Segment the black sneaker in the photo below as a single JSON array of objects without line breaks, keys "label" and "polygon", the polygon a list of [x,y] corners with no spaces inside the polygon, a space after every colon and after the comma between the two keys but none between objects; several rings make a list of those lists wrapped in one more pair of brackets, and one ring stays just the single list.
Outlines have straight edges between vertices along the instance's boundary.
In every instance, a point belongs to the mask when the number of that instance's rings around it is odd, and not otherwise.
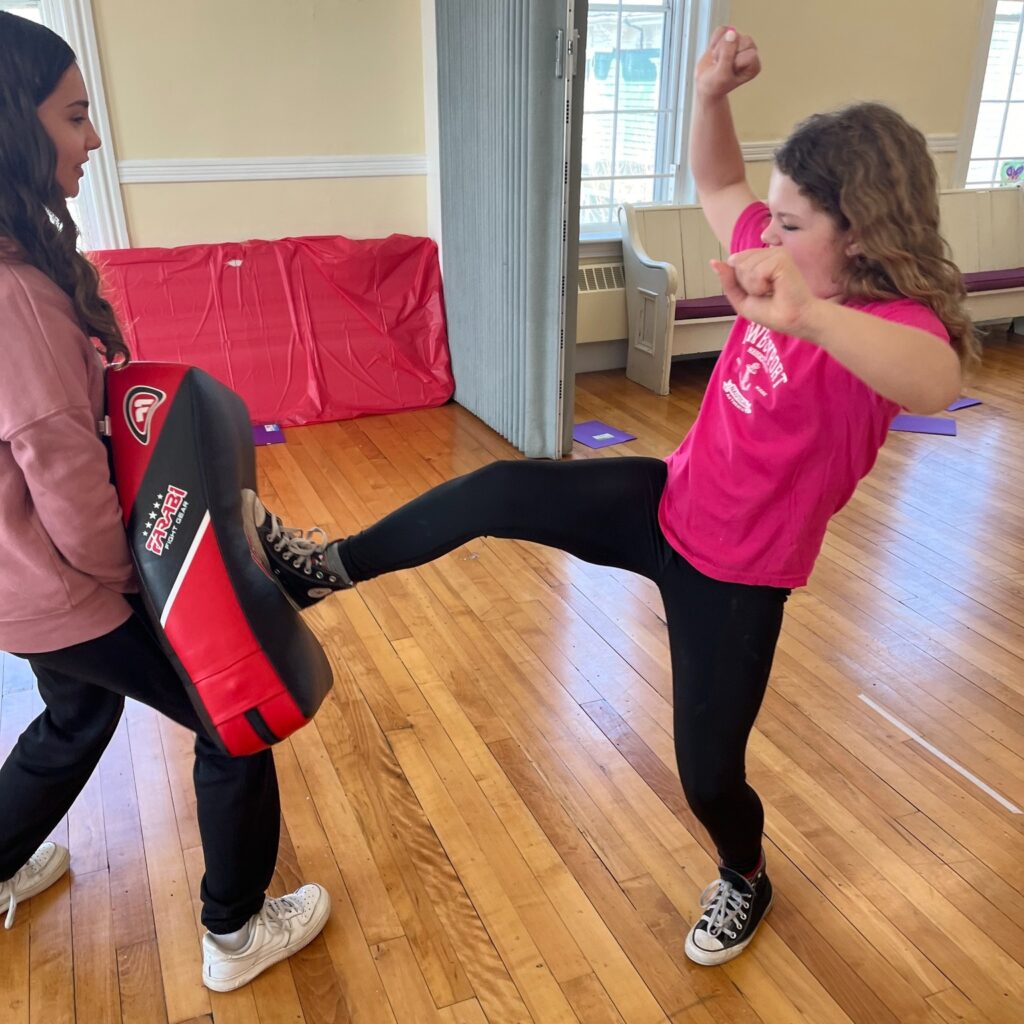
[{"label": "black sneaker", "polygon": [[280,586],[292,604],[299,609],[306,608],[338,590],[347,589],[353,586],[335,550],[328,547],[326,534],[318,527],[305,531],[284,527],[279,517],[268,511],[254,491],[242,490],[243,523],[253,557]]},{"label": "black sneaker", "polygon": [[685,945],[685,953],[694,962],[708,966],[722,964],[739,955],[751,941],[761,921],[771,908],[773,900],[773,890],[762,858],[762,866],[752,881],[725,867],[720,868],[720,878],[707,887],[700,900],[704,913],[688,934]]}]

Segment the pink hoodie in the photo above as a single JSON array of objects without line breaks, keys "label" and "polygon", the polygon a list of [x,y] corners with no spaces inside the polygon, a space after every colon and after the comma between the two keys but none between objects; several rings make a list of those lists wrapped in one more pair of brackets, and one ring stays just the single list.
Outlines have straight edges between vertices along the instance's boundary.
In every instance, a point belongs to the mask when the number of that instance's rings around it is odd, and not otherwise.
[{"label": "pink hoodie", "polygon": [[0,649],[23,654],[54,650],[96,638],[121,625],[132,612],[122,595],[137,589],[116,493],[110,482],[106,450],[97,433],[103,410],[103,365],[96,350],[79,325],[68,296],[42,272],[21,260],[10,240],[0,239]]}]

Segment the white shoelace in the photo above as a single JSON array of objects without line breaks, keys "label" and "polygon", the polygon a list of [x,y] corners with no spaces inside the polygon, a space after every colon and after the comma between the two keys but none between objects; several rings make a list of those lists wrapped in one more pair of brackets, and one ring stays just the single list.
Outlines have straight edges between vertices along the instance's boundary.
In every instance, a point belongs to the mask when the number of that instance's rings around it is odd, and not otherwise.
[{"label": "white shoelace", "polygon": [[306,531],[284,527],[280,519],[268,510],[267,515],[270,521],[268,539],[278,553],[287,552],[294,560],[294,565],[298,570],[309,574],[316,565],[320,563],[325,555],[328,536],[319,526]]},{"label": "white shoelace", "polygon": [[736,928],[740,922],[746,920],[750,897],[740,891],[731,883],[723,879],[718,879],[710,884],[704,891],[701,897],[701,905],[705,912],[704,916],[707,920],[707,932],[709,936],[716,937],[723,933],[730,939],[736,938]]},{"label": "white shoelace", "polygon": [[10,930],[13,926],[15,918],[15,913],[18,902],[14,884],[14,879],[10,879],[10,892],[8,904],[8,909],[4,925],[5,929]]},{"label": "white shoelace", "polygon": [[9,887],[8,907],[4,925],[6,930],[10,930],[14,924],[16,909],[19,903],[18,889],[19,885],[19,880],[37,872],[40,868],[37,859],[39,855],[38,850],[22,868],[6,882],[0,883],[0,887],[5,886]]},{"label": "white shoelace", "polygon": [[283,931],[286,926],[285,922],[290,917],[302,912],[303,908],[302,902],[292,894],[266,900],[262,913],[267,927],[268,932]]}]

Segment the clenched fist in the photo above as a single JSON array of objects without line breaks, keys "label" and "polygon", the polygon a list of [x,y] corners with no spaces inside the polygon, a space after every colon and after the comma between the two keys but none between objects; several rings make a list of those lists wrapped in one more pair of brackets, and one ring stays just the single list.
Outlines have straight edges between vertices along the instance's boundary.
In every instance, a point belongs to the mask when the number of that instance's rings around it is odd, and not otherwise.
[{"label": "clenched fist", "polygon": [[731,255],[726,263],[712,259],[711,264],[722,282],[723,292],[740,316],[781,333],[806,338],[810,312],[820,300],[814,296],[789,254],[777,246],[742,251]]},{"label": "clenched fist", "polygon": [[720,98],[756,77],[762,68],[756,45],[750,36],[737,33],[735,29],[720,26],[714,32],[708,49],[699,60],[695,74],[695,86],[699,95],[707,100]]}]

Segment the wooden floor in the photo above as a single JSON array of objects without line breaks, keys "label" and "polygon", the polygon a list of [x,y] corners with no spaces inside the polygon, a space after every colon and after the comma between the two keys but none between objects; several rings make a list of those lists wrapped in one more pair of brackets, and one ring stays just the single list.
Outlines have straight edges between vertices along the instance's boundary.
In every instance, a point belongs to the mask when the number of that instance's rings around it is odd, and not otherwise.
[{"label": "wooden floor", "polygon": [[[895,433],[851,505],[835,519],[811,585],[791,598],[768,696],[749,750],[749,775],[766,803],[768,861],[778,894],[774,909],[748,953],[721,969],[695,968],[682,956],[683,939],[702,889],[716,874],[707,841],[683,803],[673,764],[666,646],[658,595],[648,581],[574,561],[556,551],[505,541],[478,541],[423,569],[393,575],[327,600],[307,614],[335,664],[336,688],[315,722],[277,750],[285,823],[276,891],[313,879],[329,888],[335,908],[323,937],[237,994],[215,995],[201,987],[197,889],[202,870],[186,733],[133,704],[98,771],[57,834],[72,850],[72,876],[20,908],[14,930],[0,933],[1,1024],[376,1022],[631,1022],[885,1024],[1024,1021],[1024,681],[1024,337],[988,344],[985,369],[969,390],[985,404],[956,413],[957,438]],[[512,452],[497,436],[455,406],[288,431],[288,444],[260,449],[261,490],[290,523],[319,522],[335,535],[361,527],[433,484]],[[674,367],[672,397],[659,399],[610,371],[578,379],[577,419],[605,419],[639,436],[631,445],[577,457],[669,453],[693,419],[710,366],[698,361]],[[40,706],[23,662],[3,660],[0,755]]]}]

